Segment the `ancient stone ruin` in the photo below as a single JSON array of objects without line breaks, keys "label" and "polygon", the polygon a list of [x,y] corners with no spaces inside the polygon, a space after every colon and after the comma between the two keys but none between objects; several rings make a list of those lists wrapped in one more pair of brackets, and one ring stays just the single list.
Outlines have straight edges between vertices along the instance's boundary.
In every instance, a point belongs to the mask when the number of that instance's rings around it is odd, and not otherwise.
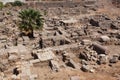
[{"label": "ancient stone ruin", "polygon": [[[111,5],[110,0],[65,0],[61,1],[26,1],[24,6],[18,7],[7,7],[3,8],[0,12],[0,80],[120,80],[120,23],[120,12],[119,8],[113,7],[115,5]],[[31,40],[28,36],[21,36],[18,27],[18,22],[19,20],[18,15],[20,11],[29,8],[33,8],[41,12],[43,16],[44,20],[43,30],[35,30],[34,33],[35,38]]]}]

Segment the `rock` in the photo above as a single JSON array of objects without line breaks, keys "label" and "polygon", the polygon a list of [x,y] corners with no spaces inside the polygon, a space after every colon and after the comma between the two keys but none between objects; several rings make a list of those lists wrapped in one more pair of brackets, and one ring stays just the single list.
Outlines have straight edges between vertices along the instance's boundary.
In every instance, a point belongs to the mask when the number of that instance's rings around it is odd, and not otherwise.
[{"label": "rock", "polygon": [[99,64],[106,64],[108,61],[108,56],[107,56],[104,54],[100,54],[99,57],[99,62],[98,60]]},{"label": "rock", "polygon": [[93,19],[90,19],[90,24],[93,26],[99,27],[99,22]]},{"label": "rock", "polygon": [[119,28],[119,26],[117,24],[113,23],[112,22],[110,27],[113,29],[114,29],[118,30]]},{"label": "rock", "polygon": [[114,54],[113,57],[115,57],[119,58],[119,54]]},{"label": "rock", "polygon": [[108,61],[111,63],[117,63],[119,58],[119,55],[113,55],[113,57]]},{"label": "rock", "polygon": [[118,58],[120,61],[120,55],[119,53],[119,58]]},{"label": "rock", "polygon": [[73,76],[69,78],[71,79],[69,80],[80,80],[79,76]]},{"label": "rock", "polygon": [[60,69],[58,62],[54,60],[52,60],[50,61],[50,65],[52,69],[52,70],[58,72]]},{"label": "rock", "polygon": [[69,66],[76,69],[80,69],[80,66],[77,64],[71,59],[70,59],[67,64]]},{"label": "rock", "polygon": [[106,46],[103,46],[97,43],[93,43],[93,50],[94,50],[99,54],[108,54],[109,52],[109,51]]},{"label": "rock", "polygon": [[90,58],[90,54],[86,52],[82,52],[84,53],[80,53],[79,57],[80,59],[89,60]]},{"label": "rock", "polygon": [[94,73],[96,71],[94,70],[92,65],[82,65],[81,70],[83,70],[85,72],[89,72]]},{"label": "rock", "polygon": [[101,41],[105,42],[110,40],[111,39],[107,36],[105,35],[100,37]]},{"label": "rock", "polygon": [[17,55],[13,55],[13,54],[9,56],[8,60],[11,61],[16,61],[19,57]]},{"label": "rock", "polygon": [[81,44],[86,45],[92,44],[91,43],[91,41],[86,39],[82,40]]},{"label": "rock", "polygon": [[0,62],[0,71],[3,72],[9,68],[6,66],[9,66],[5,64]]},{"label": "rock", "polygon": [[4,18],[5,17],[0,17],[0,22],[3,22]]},{"label": "rock", "polygon": [[30,60],[30,63],[33,64],[39,63],[41,61],[38,59],[33,59],[35,60]]},{"label": "rock", "polygon": [[91,69],[90,72],[93,73],[96,71],[93,69]]},{"label": "rock", "polygon": [[89,63],[87,61],[83,60],[81,60],[81,64],[84,65],[88,65]]},{"label": "rock", "polygon": [[23,38],[19,37],[18,36],[18,41],[19,45],[21,43],[23,43]]},{"label": "rock", "polygon": [[24,36],[23,37],[23,44],[25,45],[29,44],[30,39],[28,38],[30,37]]},{"label": "rock", "polygon": [[64,51],[63,55],[62,53],[63,60],[64,62],[69,59],[70,59],[70,57],[68,53]]},{"label": "rock", "polygon": [[84,70],[82,71],[87,72],[92,71],[92,69],[90,65],[82,65],[81,70]]},{"label": "rock", "polygon": [[19,76],[13,75],[11,76],[12,80],[21,80]]},{"label": "rock", "polygon": [[17,46],[13,46],[9,47],[8,52],[10,54],[16,53],[17,54],[29,54],[31,52],[27,49],[28,48],[23,45],[19,45]]},{"label": "rock", "polygon": [[16,75],[12,75],[11,78],[13,79],[17,79],[17,76]]},{"label": "rock", "polygon": [[11,54],[18,54],[19,53],[19,49],[18,51],[17,47],[11,47],[8,49],[8,53]]}]

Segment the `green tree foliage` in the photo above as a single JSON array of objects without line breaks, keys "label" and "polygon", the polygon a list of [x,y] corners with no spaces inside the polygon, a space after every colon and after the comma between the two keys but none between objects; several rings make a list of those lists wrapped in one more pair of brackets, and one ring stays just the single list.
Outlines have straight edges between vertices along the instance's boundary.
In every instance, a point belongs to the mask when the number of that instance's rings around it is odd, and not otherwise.
[{"label": "green tree foliage", "polygon": [[19,25],[19,27],[22,32],[26,32],[26,35],[30,36],[28,37],[30,38],[34,38],[33,31],[33,30],[38,29],[42,29],[43,25],[43,19],[41,13],[39,11],[32,9],[24,9],[26,10],[21,10],[23,11],[19,12],[19,18],[21,19]]}]

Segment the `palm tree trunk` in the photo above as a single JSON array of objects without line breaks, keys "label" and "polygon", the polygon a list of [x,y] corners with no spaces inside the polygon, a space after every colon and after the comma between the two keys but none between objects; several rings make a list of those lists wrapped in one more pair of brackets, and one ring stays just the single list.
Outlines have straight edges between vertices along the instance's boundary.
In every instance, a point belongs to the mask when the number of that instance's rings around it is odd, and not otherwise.
[{"label": "palm tree trunk", "polygon": [[28,36],[31,40],[32,39],[34,38],[34,32],[32,28],[31,28],[29,33]]}]

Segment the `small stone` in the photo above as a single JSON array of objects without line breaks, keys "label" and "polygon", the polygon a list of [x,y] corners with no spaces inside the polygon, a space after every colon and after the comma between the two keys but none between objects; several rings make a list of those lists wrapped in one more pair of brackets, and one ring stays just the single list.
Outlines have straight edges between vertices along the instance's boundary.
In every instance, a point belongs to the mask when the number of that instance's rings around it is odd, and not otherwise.
[{"label": "small stone", "polygon": [[87,65],[82,65],[81,69],[85,72],[88,72],[90,69],[91,68]]},{"label": "small stone", "polygon": [[91,69],[90,72],[93,73],[96,71],[93,69]]},{"label": "small stone", "polygon": [[109,62],[112,63],[114,63],[118,62],[119,58],[119,54],[114,54],[110,60]]},{"label": "small stone", "polygon": [[100,37],[101,41],[105,42],[110,40],[111,39],[107,36],[105,35]]},{"label": "small stone", "polygon": [[86,61],[84,60],[83,60],[81,60],[81,64],[86,65],[90,64]]},{"label": "small stone", "polygon": [[111,67],[114,65],[110,64],[108,65]]},{"label": "small stone", "polygon": [[72,80],[80,80],[79,76],[73,76],[69,79]]},{"label": "small stone", "polygon": [[99,63],[102,64],[106,64],[108,60],[108,56],[107,56],[104,54],[100,54],[99,57]]},{"label": "small stone", "polygon": [[85,72],[89,72],[94,73],[95,72],[95,68],[94,70],[92,65],[82,65],[81,70],[83,70]]},{"label": "small stone", "polygon": [[112,63],[117,63],[118,61],[118,57],[112,57],[109,62]]}]

